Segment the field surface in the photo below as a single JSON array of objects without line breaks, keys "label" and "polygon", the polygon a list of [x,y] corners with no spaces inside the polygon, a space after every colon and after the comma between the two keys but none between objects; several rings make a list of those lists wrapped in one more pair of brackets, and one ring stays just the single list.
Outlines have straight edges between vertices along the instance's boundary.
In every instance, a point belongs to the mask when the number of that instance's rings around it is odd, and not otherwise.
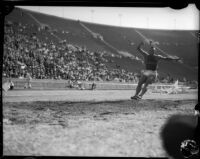
[{"label": "field surface", "polygon": [[193,91],[186,94],[171,94],[169,95],[156,93],[152,94],[149,93],[144,96],[144,100],[138,102],[134,102],[128,99],[134,94],[134,91],[125,90],[105,91],[90,91],[86,90],[80,91],[60,91],[56,90],[52,91],[23,90],[19,91],[8,91],[3,99],[3,155],[54,156],[120,156],[143,157],[167,157],[162,146],[162,141],[160,137],[160,132],[168,117],[175,114],[193,114],[193,109],[197,101],[197,92]]}]

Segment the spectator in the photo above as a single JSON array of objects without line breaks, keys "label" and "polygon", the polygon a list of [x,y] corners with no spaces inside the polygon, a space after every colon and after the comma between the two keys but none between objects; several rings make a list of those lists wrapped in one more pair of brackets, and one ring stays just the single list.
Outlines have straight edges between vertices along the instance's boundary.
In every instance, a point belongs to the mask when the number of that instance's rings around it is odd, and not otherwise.
[{"label": "spectator", "polygon": [[13,90],[14,88],[14,84],[12,80],[10,79],[9,78],[10,90]]},{"label": "spectator", "polygon": [[30,89],[32,87],[31,84],[31,78],[32,80],[30,73],[29,74],[27,70],[25,75],[26,77],[26,82],[24,86],[25,90],[26,88]]},{"label": "spectator", "polygon": [[91,87],[91,91],[92,90],[96,89],[96,85],[95,82],[93,82]]}]

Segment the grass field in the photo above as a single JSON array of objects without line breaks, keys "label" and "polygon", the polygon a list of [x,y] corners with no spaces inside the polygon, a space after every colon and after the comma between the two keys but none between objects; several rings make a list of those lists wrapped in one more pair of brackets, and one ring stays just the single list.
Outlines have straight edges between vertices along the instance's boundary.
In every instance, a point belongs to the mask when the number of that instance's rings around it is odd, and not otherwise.
[{"label": "grass field", "polygon": [[135,92],[131,91],[56,91],[29,91],[9,91],[4,98],[3,105],[3,155],[20,155],[43,156],[116,156],[147,157],[166,157],[160,136],[160,132],[164,124],[169,117],[174,114],[193,114],[193,109],[197,101],[197,92],[193,92],[186,94],[163,95],[161,94],[148,94],[144,96],[144,99],[137,103],[129,100],[130,96]]}]

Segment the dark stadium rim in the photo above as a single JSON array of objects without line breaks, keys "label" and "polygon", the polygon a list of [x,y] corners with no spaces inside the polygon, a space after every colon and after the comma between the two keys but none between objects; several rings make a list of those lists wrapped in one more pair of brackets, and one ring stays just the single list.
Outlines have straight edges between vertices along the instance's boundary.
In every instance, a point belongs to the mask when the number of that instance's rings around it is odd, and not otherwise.
[{"label": "dark stadium rim", "polygon": [[166,0],[151,0],[153,1],[143,0],[142,2],[139,0],[117,0],[119,1],[113,0],[104,0],[100,1],[88,0],[72,0],[74,1],[68,0],[47,0],[43,1],[31,0],[26,1],[22,0],[4,0],[4,4],[9,5],[19,5],[42,6],[90,6],[109,7],[170,7],[174,9],[182,9],[188,6],[189,3],[195,3],[198,9],[199,9],[199,4],[197,0],[193,0],[191,1],[187,0],[183,0],[180,2],[176,3],[175,4],[173,0],[164,1]]}]

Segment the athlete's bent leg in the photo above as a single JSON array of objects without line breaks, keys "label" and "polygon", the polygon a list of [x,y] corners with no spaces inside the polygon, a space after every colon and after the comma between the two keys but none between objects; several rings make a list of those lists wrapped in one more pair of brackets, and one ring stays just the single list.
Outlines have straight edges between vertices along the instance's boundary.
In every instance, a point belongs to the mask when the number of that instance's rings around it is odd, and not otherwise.
[{"label": "athlete's bent leg", "polygon": [[140,94],[138,95],[142,98],[143,95],[147,92],[147,88],[149,84],[150,83],[145,83],[142,89]]},{"label": "athlete's bent leg", "polygon": [[139,95],[141,98],[147,91],[148,85],[152,83],[154,79],[155,78],[151,76],[149,77],[148,78],[145,83],[140,94]]},{"label": "athlete's bent leg", "polygon": [[142,76],[141,79],[140,79],[136,89],[135,97],[136,95],[137,97],[140,92],[142,88],[142,85],[146,82],[147,78],[146,76]]}]

